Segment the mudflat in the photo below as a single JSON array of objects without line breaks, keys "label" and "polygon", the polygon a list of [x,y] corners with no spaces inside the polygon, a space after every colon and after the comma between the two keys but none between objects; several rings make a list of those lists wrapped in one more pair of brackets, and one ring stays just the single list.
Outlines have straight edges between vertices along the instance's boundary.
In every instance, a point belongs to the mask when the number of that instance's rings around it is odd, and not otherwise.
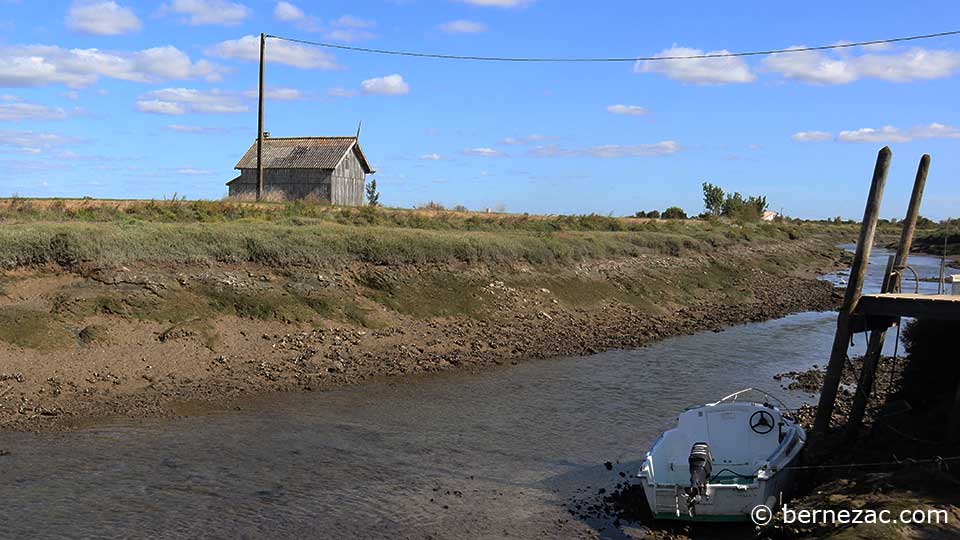
[{"label": "mudflat", "polygon": [[67,268],[54,264],[26,266],[3,272],[0,300],[0,424],[4,430],[60,430],[86,425],[98,419],[120,416],[128,418],[175,416],[234,406],[247,396],[271,391],[316,391],[383,377],[407,376],[456,369],[474,370],[518,361],[641,346],[664,337],[782,316],[795,311],[832,309],[839,300],[838,292],[815,276],[837,267],[842,255],[827,242],[811,239],[770,241],[669,254],[648,254],[560,264],[450,262],[384,264],[358,261],[321,265],[243,263],[165,264],[80,262]]}]

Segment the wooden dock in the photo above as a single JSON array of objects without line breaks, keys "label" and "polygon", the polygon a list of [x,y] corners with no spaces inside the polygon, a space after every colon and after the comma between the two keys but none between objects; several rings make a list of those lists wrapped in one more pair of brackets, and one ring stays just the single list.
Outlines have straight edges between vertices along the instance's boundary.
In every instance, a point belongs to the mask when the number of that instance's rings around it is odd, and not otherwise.
[{"label": "wooden dock", "polygon": [[854,312],[855,316],[859,315],[869,318],[876,316],[887,317],[933,318],[947,320],[960,320],[960,295],[943,295],[904,293],[883,293],[881,294],[865,294],[861,296]]},{"label": "wooden dock", "polygon": [[[930,155],[924,155],[920,160],[897,251],[889,260],[884,274],[880,294],[861,294],[879,217],[879,210],[892,156],[889,147],[884,147],[878,154],[843,305],[839,312],[835,337],[821,392],[814,428],[815,434],[824,434],[829,428],[844,366],[849,360],[848,351],[852,334],[866,331],[870,332],[857,389],[855,393],[847,428],[849,437],[856,437],[861,427],[867,403],[872,390],[877,366],[887,330],[903,318],[932,319],[960,321],[960,295],[904,294],[901,287],[909,256],[930,163]],[[955,403],[948,425],[948,437],[960,441],[960,387],[958,387]]]}]

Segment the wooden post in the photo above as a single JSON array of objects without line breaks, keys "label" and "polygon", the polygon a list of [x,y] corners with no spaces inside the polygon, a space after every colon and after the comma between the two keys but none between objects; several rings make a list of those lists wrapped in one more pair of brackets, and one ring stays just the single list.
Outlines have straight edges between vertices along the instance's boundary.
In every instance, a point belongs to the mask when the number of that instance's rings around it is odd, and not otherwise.
[{"label": "wooden post", "polygon": [[258,114],[257,159],[257,183],[256,200],[259,201],[263,198],[264,186],[262,152],[264,128],[264,78],[265,34],[261,32],[260,39],[260,54],[259,77]]},{"label": "wooden post", "polygon": [[875,235],[881,202],[892,154],[888,146],[879,151],[865,209],[860,233],[843,304],[838,315],[837,328],[829,362],[825,376],[814,425],[814,433],[824,434],[829,428],[838,389],[849,345],[851,317],[859,300]]},{"label": "wooden post", "polygon": [[[886,329],[871,331],[863,361],[861,373],[856,392],[854,396],[847,428],[847,435],[851,440],[858,435],[869,399],[875,377],[876,369],[883,347],[885,340]],[[892,274],[895,263],[896,256],[889,256],[881,288],[882,293],[891,292],[896,279]]]},{"label": "wooden post", "polygon": [[[915,232],[930,162],[930,156],[924,153],[919,163],[911,196],[896,253],[888,263],[880,293],[898,292],[901,287],[903,272],[906,268],[909,254]],[[875,379],[875,374],[885,339],[886,329],[871,332],[867,348],[863,360],[863,364],[857,390],[853,400],[850,416],[848,420],[848,436],[855,437],[859,432]]]}]

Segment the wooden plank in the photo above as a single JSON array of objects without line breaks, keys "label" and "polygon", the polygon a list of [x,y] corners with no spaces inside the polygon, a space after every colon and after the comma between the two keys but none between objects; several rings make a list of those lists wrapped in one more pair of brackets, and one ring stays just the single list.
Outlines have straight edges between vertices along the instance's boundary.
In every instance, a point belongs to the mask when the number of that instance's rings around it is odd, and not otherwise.
[{"label": "wooden plank", "polygon": [[960,320],[960,295],[937,295],[905,294],[900,293],[896,294],[885,294],[863,295],[860,299],[855,313],[870,317],[877,316],[922,318],[931,318],[945,320]]},{"label": "wooden plank", "polygon": [[853,335],[865,332],[870,332],[888,329],[896,324],[898,317],[876,316],[878,315],[867,316],[861,313],[856,313],[851,317],[850,326],[850,331]]}]

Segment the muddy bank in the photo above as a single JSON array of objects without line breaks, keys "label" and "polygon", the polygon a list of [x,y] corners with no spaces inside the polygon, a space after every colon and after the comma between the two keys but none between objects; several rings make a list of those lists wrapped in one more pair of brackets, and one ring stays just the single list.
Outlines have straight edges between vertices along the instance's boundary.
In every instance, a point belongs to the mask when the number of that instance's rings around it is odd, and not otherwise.
[{"label": "muddy bank", "polygon": [[474,370],[531,359],[588,354],[610,349],[637,347],[668,336],[723,328],[729,325],[779,317],[795,311],[833,309],[840,299],[836,289],[814,277],[838,266],[842,255],[830,246],[814,241],[795,241],[717,250],[709,255],[673,256],[653,255],[548,268],[523,265],[377,265],[357,263],[327,268],[244,265],[209,267],[79,267],[66,272],[58,268],[18,270],[0,277],[0,423],[4,429],[31,430],[70,429],[104,417],[140,418],[174,416],[240,405],[245,397],[269,391],[317,391],[378,378],[460,369]]}]

